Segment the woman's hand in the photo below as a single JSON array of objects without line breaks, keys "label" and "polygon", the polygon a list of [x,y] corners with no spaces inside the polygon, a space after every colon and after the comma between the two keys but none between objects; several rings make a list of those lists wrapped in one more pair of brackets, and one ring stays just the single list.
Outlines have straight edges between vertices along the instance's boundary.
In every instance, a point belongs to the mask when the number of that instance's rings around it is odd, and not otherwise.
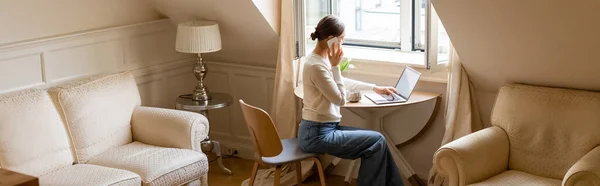
[{"label": "woman's hand", "polygon": [[381,94],[392,95],[390,94],[394,93],[398,94],[398,91],[393,87],[389,87],[377,86],[373,88],[373,91],[376,93]]},{"label": "woman's hand", "polygon": [[344,54],[342,49],[338,43],[332,45],[332,49],[328,52],[328,58],[332,67],[339,65]]}]

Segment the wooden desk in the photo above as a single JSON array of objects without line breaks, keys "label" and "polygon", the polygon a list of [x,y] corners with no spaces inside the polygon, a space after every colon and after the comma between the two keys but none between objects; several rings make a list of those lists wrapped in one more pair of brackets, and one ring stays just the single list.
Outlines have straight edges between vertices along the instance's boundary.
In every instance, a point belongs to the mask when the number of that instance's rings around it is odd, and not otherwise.
[{"label": "wooden desk", "polygon": [[[372,129],[381,133],[385,136],[388,148],[389,148],[394,160],[402,175],[410,184],[405,183],[405,185],[421,185],[417,175],[398,148],[396,146],[407,142],[416,136],[427,124],[430,118],[433,114],[437,103],[437,98],[442,94],[414,91],[407,102],[401,103],[383,104],[377,105],[363,95],[372,91],[364,91],[361,100],[356,103],[346,103],[343,107],[366,121]],[[390,136],[384,129],[384,125],[383,118],[395,111],[402,112],[399,109],[407,106],[416,107],[425,111],[418,116],[411,116],[419,118],[415,121],[411,121],[410,125],[395,127],[402,127],[403,130],[397,130],[398,135]],[[350,167],[352,167],[346,174],[345,181],[350,182],[351,176],[356,167],[356,161],[352,161]],[[294,90],[295,95],[301,99],[303,98],[303,89],[301,85]]]},{"label": "wooden desk", "polygon": [[38,186],[39,184],[38,178],[31,176],[11,171],[4,169],[0,169],[0,186]]}]

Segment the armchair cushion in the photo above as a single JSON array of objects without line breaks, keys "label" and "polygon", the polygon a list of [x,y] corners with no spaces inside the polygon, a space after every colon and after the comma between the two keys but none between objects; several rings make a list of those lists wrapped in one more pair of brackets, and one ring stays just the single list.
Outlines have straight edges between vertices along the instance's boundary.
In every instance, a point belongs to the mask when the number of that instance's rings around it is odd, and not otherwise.
[{"label": "armchair cushion", "polygon": [[39,181],[40,185],[69,186],[105,186],[109,185],[114,186],[138,186],[141,184],[141,180],[139,176],[129,171],[93,165],[81,164],[70,166],[64,168],[39,177]]},{"label": "armchair cushion", "polygon": [[200,178],[201,175],[207,174],[208,170],[208,162],[205,154],[186,149],[166,148],[149,145],[138,142],[134,142],[129,144],[113,149],[101,154],[89,161],[90,164],[122,169],[131,171],[141,176],[144,185],[180,185]]},{"label": "armchair cushion", "polygon": [[72,141],[77,163],[85,163],[93,157],[109,149],[124,145],[132,142],[131,125],[130,126],[131,117],[134,108],[140,105],[140,99],[139,94],[135,80],[131,74],[117,74],[107,76],[87,78],[52,88],[49,91],[60,113],[61,113]]},{"label": "armchair cushion", "polygon": [[600,93],[588,91],[541,87],[515,84],[503,86],[500,90],[492,113],[491,124],[503,128],[509,136],[510,146],[509,169],[516,170],[554,179],[562,179],[572,165],[585,155],[592,149],[600,144],[600,137],[598,133],[600,126]]},{"label": "armchair cushion", "polygon": [[157,108],[147,107],[136,107],[133,113],[132,120],[132,124],[133,140],[147,144],[165,147],[191,149],[197,151],[201,151],[200,146],[200,142],[208,136],[209,124],[206,117],[197,113],[177,110]]},{"label": "armchair cushion", "polygon": [[34,176],[39,176],[64,167],[72,165],[74,160],[71,150],[68,136],[60,117],[49,96],[46,91],[40,90],[26,90],[0,95],[0,167]]},{"label": "armchair cushion", "polygon": [[504,185],[517,186],[521,185],[526,186],[561,186],[561,180],[554,179],[542,177],[534,175],[519,171],[511,170],[497,175],[478,183],[472,184],[469,186],[481,186],[500,185]]},{"label": "armchair cushion", "polygon": [[590,186],[600,186],[600,147],[595,147],[595,148],[578,161],[571,167],[565,176],[563,180],[563,185],[568,186],[585,186],[583,185]]},{"label": "armchair cushion", "polygon": [[441,147],[434,155],[434,165],[441,174],[450,177],[449,185],[464,185],[477,182],[482,181],[507,170],[509,145],[508,137],[504,131],[498,127],[490,127],[460,138]]}]

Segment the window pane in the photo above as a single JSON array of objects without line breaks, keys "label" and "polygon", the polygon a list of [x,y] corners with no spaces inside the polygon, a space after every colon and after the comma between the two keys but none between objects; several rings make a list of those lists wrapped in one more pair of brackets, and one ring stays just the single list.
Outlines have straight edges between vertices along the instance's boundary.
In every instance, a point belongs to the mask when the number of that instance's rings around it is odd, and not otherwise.
[{"label": "window pane", "polygon": [[345,41],[349,43],[360,44],[366,44],[397,47],[400,45],[400,0],[338,0],[336,4],[337,15],[343,20],[346,25],[346,34]]},{"label": "window pane", "polygon": [[431,5],[429,5],[430,11],[430,21],[431,19],[429,30],[430,34],[428,38],[429,39],[427,47],[428,59],[428,64],[432,71],[439,71],[443,69],[447,64],[449,59],[450,41],[445,29],[435,10],[435,8]]},{"label": "window pane", "polygon": [[426,1],[428,0],[416,0],[419,4],[417,8],[420,8],[419,15],[415,15],[416,21],[418,21],[418,28],[416,28],[418,33],[418,36],[416,44],[417,44],[416,48],[420,49],[424,49],[426,38],[426,11]]},{"label": "window pane", "polygon": [[449,59],[450,40],[449,39],[448,35],[440,19],[437,19],[438,23],[438,51],[437,49],[438,55],[438,63],[447,63]]},{"label": "window pane", "polygon": [[305,3],[306,22],[305,31],[306,45],[307,51],[311,51],[316,45],[316,41],[312,41],[310,38],[310,34],[314,32],[317,25],[321,18],[325,17],[328,13],[328,5],[329,0],[306,0]]}]

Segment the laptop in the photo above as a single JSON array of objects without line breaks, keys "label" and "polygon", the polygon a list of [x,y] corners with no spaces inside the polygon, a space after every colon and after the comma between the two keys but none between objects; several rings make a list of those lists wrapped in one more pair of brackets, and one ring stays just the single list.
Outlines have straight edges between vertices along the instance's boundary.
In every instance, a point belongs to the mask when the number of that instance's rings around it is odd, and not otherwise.
[{"label": "laptop", "polygon": [[409,67],[405,67],[395,87],[399,94],[394,93],[390,95],[374,93],[375,92],[365,94],[365,96],[376,104],[402,103],[403,102],[407,102],[414,89],[421,75],[421,73]]}]

